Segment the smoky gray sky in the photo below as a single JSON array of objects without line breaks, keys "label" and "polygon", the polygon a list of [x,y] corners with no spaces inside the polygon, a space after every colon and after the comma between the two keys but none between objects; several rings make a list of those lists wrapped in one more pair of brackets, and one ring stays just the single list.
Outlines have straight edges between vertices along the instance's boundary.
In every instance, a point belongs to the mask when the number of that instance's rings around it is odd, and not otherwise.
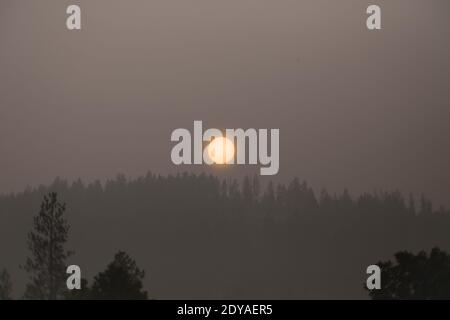
[{"label": "smoky gray sky", "polygon": [[[438,204],[450,205],[450,18],[450,2],[446,0],[363,1],[359,0],[225,0],[131,0],[62,1],[58,0],[0,0],[0,192],[18,191],[29,185],[47,184],[57,176],[70,179],[82,178],[87,181],[112,178],[119,172],[133,178],[149,171],[164,174],[182,170],[211,172],[228,178],[258,171],[259,167],[237,166],[225,168],[174,166],[170,161],[171,131],[181,127],[192,129],[194,120],[203,120],[205,128],[280,128],[280,173],[271,179],[284,182],[294,176],[307,180],[313,187],[339,191],[348,188],[353,193],[383,189],[426,194]],[[365,28],[366,9],[369,4],[379,4],[382,9],[382,31],[370,32]],[[82,10],[82,31],[68,31],[65,26],[66,6],[80,3]]]}]

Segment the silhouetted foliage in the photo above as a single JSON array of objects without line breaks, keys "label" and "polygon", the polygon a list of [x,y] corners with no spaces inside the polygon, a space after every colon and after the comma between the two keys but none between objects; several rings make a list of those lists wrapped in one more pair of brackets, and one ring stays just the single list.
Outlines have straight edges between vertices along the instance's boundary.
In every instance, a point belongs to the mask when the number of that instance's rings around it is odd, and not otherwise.
[{"label": "silhouetted foliage", "polygon": [[0,274],[0,300],[10,300],[11,298],[12,288],[12,284],[10,276],[6,269],[4,269]]},{"label": "silhouetted foliage", "polygon": [[125,252],[119,251],[115,256],[113,261],[109,264],[104,272],[100,272],[95,278],[91,291],[91,298],[94,299],[121,300],[142,300],[147,299],[147,292],[143,290],[143,286],[142,281],[146,273],[138,268],[135,261],[127,254]]},{"label": "silhouetted foliage", "polygon": [[[221,180],[213,176],[182,173],[175,175],[163,176],[150,174],[134,179],[126,179],[123,175],[102,184],[98,181],[86,184],[78,180],[73,183],[58,179],[48,187],[31,188],[22,193],[0,197],[0,234],[9,242],[22,243],[28,220],[24,213],[31,211],[50,190],[55,191],[70,204],[71,240],[81,254],[76,261],[88,275],[105,261],[104,251],[108,248],[133,248],[133,253],[144,270],[152,266],[151,285],[148,276],[143,280],[145,287],[152,287],[152,296],[174,298],[360,298],[368,297],[361,285],[361,277],[368,265],[401,249],[413,251],[436,246],[450,251],[450,211],[442,209],[435,210],[424,196],[416,200],[410,195],[406,198],[398,191],[378,191],[354,196],[348,191],[333,193],[323,190],[317,194],[306,182],[296,179],[285,185],[270,182],[253,177],[240,184],[235,180]],[[24,255],[19,247],[16,259],[11,253],[9,265]],[[4,241],[0,241],[0,252],[11,250]]]},{"label": "silhouetted foliage", "polygon": [[406,251],[402,251],[395,254],[395,262],[380,262],[377,264],[381,269],[381,289],[377,290],[370,290],[369,294],[372,299],[450,299],[450,255],[438,248],[433,248],[429,255],[423,250],[416,255]]},{"label": "silhouetted foliage", "polygon": [[66,258],[70,256],[72,252],[66,251],[64,247],[68,237],[69,226],[66,220],[63,216],[66,206],[58,201],[56,192],[52,192],[44,197],[39,214],[34,217],[33,231],[28,233],[28,247],[31,252],[32,257],[27,259],[24,269],[29,273],[31,282],[27,286],[25,294],[25,299],[49,299],[54,300],[64,296],[66,289]]}]

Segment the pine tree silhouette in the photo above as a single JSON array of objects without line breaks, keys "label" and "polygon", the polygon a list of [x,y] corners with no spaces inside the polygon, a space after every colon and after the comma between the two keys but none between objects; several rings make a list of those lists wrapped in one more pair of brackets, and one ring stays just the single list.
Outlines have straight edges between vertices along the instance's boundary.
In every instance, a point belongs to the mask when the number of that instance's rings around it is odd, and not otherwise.
[{"label": "pine tree silhouette", "polygon": [[109,264],[104,272],[100,272],[95,278],[91,291],[91,297],[94,299],[121,300],[142,300],[147,299],[147,292],[143,290],[143,286],[142,281],[146,273],[137,267],[136,263],[129,255],[122,251],[119,251],[115,256],[113,261]]},{"label": "pine tree silhouette", "polygon": [[64,249],[68,236],[69,226],[63,215],[65,211],[66,207],[58,201],[56,192],[52,192],[45,196],[38,215],[34,217],[34,224],[33,229],[28,235],[28,246],[32,256],[27,259],[24,269],[29,273],[31,282],[26,286],[25,299],[48,299],[52,300],[60,298],[64,296],[66,288],[65,284],[66,278],[66,259],[73,253]]}]

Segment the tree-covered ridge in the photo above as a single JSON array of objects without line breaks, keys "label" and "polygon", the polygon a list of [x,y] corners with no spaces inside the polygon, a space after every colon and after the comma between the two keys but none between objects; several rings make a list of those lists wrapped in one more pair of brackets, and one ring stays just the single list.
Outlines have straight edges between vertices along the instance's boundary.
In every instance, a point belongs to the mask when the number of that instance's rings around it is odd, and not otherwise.
[{"label": "tree-covered ridge", "polygon": [[286,185],[280,184],[274,185],[271,181],[263,190],[257,176],[244,178],[241,183],[236,180],[222,180],[211,175],[202,174],[198,175],[185,172],[180,174],[164,176],[149,173],[145,176],[135,179],[128,179],[123,175],[118,175],[115,179],[109,180],[102,184],[99,180],[86,184],[79,179],[71,183],[58,178],[49,186],[29,187],[23,192],[6,195],[0,195],[0,204],[3,211],[8,210],[9,205],[17,204],[40,199],[49,192],[56,192],[72,203],[71,199],[84,203],[95,200],[98,204],[107,201],[111,204],[118,202],[140,200],[146,200],[141,206],[151,200],[157,202],[169,196],[176,199],[193,203],[202,199],[204,203],[222,201],[221,204],[232,202],[241,209],[248,209],[249,203],[253,207],[264,206],[267,213],[276,211],[278,216],[291,216],[318,213],[331,213],[335,212],[348,213],[370,208],[366,214],[374,214],[378,211],[382,211],[384,215],[395,214],[450,214],[443,207],[433,208],[431,201],[423,196],[419,199],[413,199],[411,195],[406,198],[398,191],[364,193],[355,198],[351,198],[347,190],[339,194],[331,194],[324,190],[317,193],[305,182],[301,182],[297,177]]},{"label": "tree-covered ridge", "polygon": [[[398,192],[366,193],[353,198],[346,190],[336,195],[324,191],[318,192],[296,178],[286,185],[270,183],[264,186],[255,178],[246,178],[241,181],[224,181],[212,176],[183,173],[175,176],[162,176],[151,174],[129,181],[122,175],[103,184],[99,182],[87,184],[78,181],[71,183],[58,179],[50,186],[31,189],[19,194],[0,197],[0,224],[2,239],[0,249],[10,253],[6,266],[11,272],[11,265],[20,264],[26,254],[23,242],[30,227],[30,222],[44,195],[54,191],[68,205],[67,216],[71,226],[70,247],[77,253],[73,261],[83,266],[84,275],[90,282],[117,250],[125,250],[138,260],[141,268],[147,272],[144,285],[154,298],[325,298],[368,297],[360,285],[366,278],[366,266],[391,257],[393,252],[408,250],[415,252],[437,246],[448,252],[450,248],[450,215],[448,210],[433,208],[430,201],[423,197],[415,200]],[[17,244],[13,253],[6,241]]]}]

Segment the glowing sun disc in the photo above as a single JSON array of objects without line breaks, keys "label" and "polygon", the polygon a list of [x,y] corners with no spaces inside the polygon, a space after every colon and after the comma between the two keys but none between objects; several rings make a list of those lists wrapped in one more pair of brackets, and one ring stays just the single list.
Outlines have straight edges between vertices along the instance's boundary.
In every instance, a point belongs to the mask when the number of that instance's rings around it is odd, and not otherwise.
[{"label": "glowing sun disc", "polygon": [[228,164],[233,160],[235,152],[233,142],[225,137],[218,137],[211,141],[207,148],[209,158],[216,164]]}]

